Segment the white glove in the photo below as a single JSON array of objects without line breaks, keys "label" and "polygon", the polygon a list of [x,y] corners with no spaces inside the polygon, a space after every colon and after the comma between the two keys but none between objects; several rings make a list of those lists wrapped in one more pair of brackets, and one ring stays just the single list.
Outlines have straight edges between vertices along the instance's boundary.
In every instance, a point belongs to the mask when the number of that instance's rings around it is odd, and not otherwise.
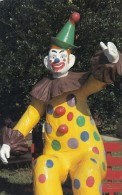
[{"label": "white glove", "polygon": [[8,163],[7,159],[10,158],[10,146],[6,144],[3,144],[0,151],[0,158],[3,163],[6,164]]},{"label": "white glove", "polygon": [[100,45],[105,55],[109,61],[109,62],[113,63],[117,63],[119,60],[119,53],[114,43],[110,42],[107,43],[107,47],[103,42],[100,42]]}]

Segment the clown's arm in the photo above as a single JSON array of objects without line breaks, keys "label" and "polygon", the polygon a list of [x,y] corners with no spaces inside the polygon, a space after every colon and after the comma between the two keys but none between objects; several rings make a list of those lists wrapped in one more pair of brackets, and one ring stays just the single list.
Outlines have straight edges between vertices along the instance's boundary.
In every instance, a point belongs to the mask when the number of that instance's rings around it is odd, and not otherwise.
[{"label": "clown's arm", "polygon": [[10,156],[10,152],[16,155],[21,154],[27,151],[28,149],[25,138],[28,134],[36,125],[39,121],[42,115],[44,114],[45,110],[45,106],[43,102],[34,98],[33,98],[30,105],[29,105],[27,109],[16,125],[13,129],[9,128],[5,128],[3,132],[3,144],[0,153],[0,157],[3,163],[6,164],[8,163],[7,158],[11,157]]},{"label": "clown's arm", "polygon": [[94,57],[91,60],[91,64],[95,65],[91,72],[92,73],[88,80],[85,83],[83,87],[84,89],[84,93],[88,96],[101,90],[106,87],[106,85],[110,84],[116,81],[116,80],[118,76],[122,76],[122,56],[118,51],[116,47],[112,42],[108,42],[107,45],[107,46],[102,42],[100,42],[100,45],[102,49],[102,51],[96,53]]}]

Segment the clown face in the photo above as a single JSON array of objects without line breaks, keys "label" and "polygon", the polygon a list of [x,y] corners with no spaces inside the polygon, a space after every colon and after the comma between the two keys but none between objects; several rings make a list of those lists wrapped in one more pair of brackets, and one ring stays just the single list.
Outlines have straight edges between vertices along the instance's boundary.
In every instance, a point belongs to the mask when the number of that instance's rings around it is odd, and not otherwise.
[{"label": "clown face", "polygon": [[71,54],[68,54],[67,50],[61,49],[53,49],[53,48],[49,51],[49,55],[44,58],[44,63],[47,69],[48,69],[52,72],[54,77],[62,77],[67,75],[68,74],[68,70],[74,65],[75,60],[75,56]]}]

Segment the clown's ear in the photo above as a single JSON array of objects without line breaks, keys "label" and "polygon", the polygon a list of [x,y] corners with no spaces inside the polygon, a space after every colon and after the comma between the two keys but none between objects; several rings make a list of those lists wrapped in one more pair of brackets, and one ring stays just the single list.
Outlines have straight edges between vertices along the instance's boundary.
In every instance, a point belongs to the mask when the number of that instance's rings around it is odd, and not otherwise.
[{"label": "clown's ear", "polygon": [[69,57],[69,64],[70,68],[74,65],[75,61],[75,56],[72,54],[70,54]]},{"label": "clown's ear", "polygon": [[48,64],[48,57],[47,55],[44,59],[44,64],[47,69],[49,69]]}]

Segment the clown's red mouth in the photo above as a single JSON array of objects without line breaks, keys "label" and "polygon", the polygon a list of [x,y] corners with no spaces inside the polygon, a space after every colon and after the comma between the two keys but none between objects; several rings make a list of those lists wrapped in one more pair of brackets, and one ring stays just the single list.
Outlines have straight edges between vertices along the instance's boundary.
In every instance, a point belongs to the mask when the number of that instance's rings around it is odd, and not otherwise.
[{"label": "clown's red mouth", "polygon": [[52,63],[51,65],[53,70],[56,72],[64,68],[65,64],[64,62],[59,62],[61,63],[54,63],[56,64]]}]

